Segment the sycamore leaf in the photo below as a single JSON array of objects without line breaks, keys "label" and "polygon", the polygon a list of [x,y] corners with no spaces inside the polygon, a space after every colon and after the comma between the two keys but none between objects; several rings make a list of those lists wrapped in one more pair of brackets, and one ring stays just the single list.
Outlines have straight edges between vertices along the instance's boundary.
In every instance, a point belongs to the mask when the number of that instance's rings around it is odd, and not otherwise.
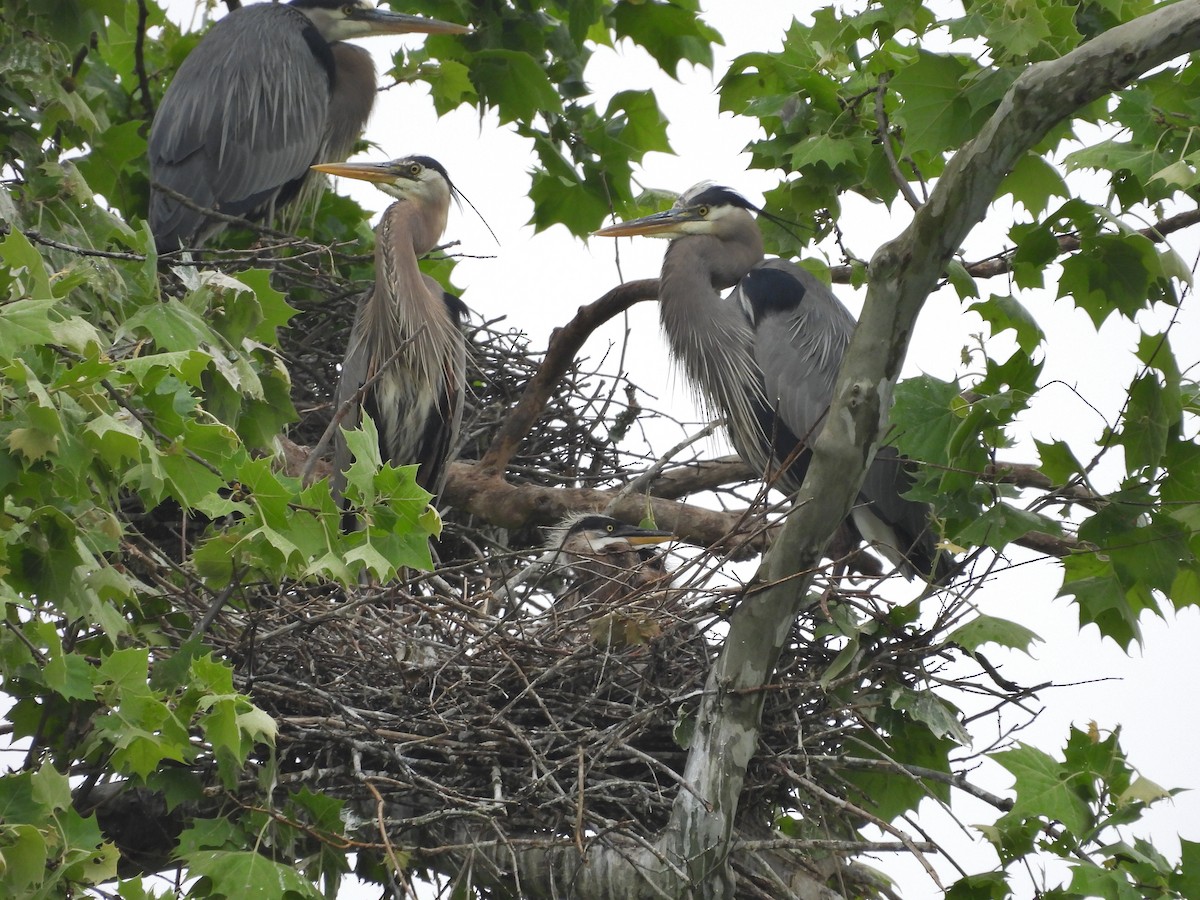
[{"label": "sycamore leaf", "polygon": [[1059,821],[1073,834],[1081,836],[1091,827],[1091,814],[1086,804],[1071,786],[1069,776],[1063,765],[1041,750],[1020,743],[1017,748],[992,754],[991,758],[1011,773],[1015,779],[1016,800],[1012,809],[1005,817],[1024,818],[1042,818]]},{"label": "sycamore leaf", "polygon": [[640,0],[640,2],[620,2],[612,11],[613,26],[618,37],[628,37],[646,49],[664,71],[678,76],[678,64],[685,61],[711,69],[713,64],[712,44],[723,43],[719,34],[702,20],[695,11],[686,9],[679,5],[651,0]]},{"label": "sycamore leaf", "polygon": [[529,54],[512,50],[488,49],[474,53],[471,62],[472,81],[488,103],[496,108],[502,125],[517,120],[527,121],[539,114],[557,112],[562,109],[561,97],[543,69]]},{"label": "sycamore leaf", "polygon": [[311,900],[322,900],[322,893],[293,866],[276,863],[257,851],[237,851],[214,850],[194,852],[185,856],[190,875],[206,879],[209,884],[209,895],[234,900],[276,900],[290,894]]},{"label": "sycamore leaf", "polygon": [[1009,329],[1014,330],[1018,345],[1025,354],[1031,354],[1046,339],[1043,331],[1025,307],[1014,297],[993,294],[988,300],[976,302],[967,308],[977,313],[989,324],[993,335],[997,335]]},{"label": "sycamore leaf", "polygon": [[939,153],[948,148],[958,146],[969,137],[971,130],[971,106],[963,93],[962,82],[970,70],[966,61],[956,56],[922,52],[916,62],[900,70],[890,82],[890,87],[903,96],[904,102],[895,115],[895,120],[904,126],[903,147],[905,155],[923,152]]},{"label": "sycamore leaf", "polygon": [[1066,198],[1070,196],[1064,180],[1059,171],[1042,156],[1031,151],[1025,154],[1017,163],[1013,170],[1001,184],[1000,193],[1010,193],[1014,201],[1022,204],[1031,216],[1038,217],[1045,211],[1052,196]]},{"label": "sycamore leaf", "polygon": [[1024,626],[1012,621],[987,615],[980,615],[956,629],[947,636],[947,642],[954,642],[970,652],[985,644],[993,643],[1028,653],[1033,642],[1042,640],[1037,634]]}]

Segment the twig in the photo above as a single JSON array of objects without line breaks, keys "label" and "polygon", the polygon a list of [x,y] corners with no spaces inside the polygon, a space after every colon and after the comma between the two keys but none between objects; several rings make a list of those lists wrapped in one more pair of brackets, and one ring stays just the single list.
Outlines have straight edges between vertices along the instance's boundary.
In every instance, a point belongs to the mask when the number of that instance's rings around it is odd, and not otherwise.
[{"label": "twig", "polygon": [[672,458],[694,443],[710,436],[720,427],[724,425],[724,419],[716,419],[694,434],[686,438],[669,449],[655,461],[653,465],[630,482],[618,492],[605,508],[604,513],[610,515],[619,503],[629,496],[648,490],[652,482]]},{"label": "twig", "polygon": [[135,43],[135,70],[137,74],[142,104],[146,121],[152,120],[154,116],[154,107],[151,97],[148,74],[146,68],[144,52],[148,18],[148,10],[145,0],[138,0],[138,19]]},{"label": "twig", "polygon": [[875,113],[877,125],[877,132],[892,178],[907,203],[916,211],[922,205],[908,181],[900,171],[892,144],[890,129],[885,107],[885,101],[889,76],[885,73],[880,75],[875,93]]},{"label": "twig", "polygon": [[479,464],[482,472],[492,476],[499,476],[545,407],[554,387],[573,361],[580,348],[597,327],[636,303],[657,298],[658,282],[655,278],[621,284],[591,304],[581,307],[570,323],[553,331],[545,357],[514,410],[508,415]]}]

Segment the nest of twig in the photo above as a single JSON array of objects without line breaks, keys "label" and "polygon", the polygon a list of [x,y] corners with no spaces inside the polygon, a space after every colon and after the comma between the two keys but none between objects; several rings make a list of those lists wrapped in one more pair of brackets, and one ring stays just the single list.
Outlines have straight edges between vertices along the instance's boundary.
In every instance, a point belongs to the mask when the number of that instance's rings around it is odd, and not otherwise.
[{"label": "nest of twig", "polygon": [[[197,621],[207,622],[205,641],[235,665],[240,687],[280,725],[276,749],[279,782],[344,797],[359,818],[358,838],[383,850],[399,840],[432,869],[435,854],[470,854],[481,822],[499,844],[587,847],[593,841],[653,842],[681,789],[690,734],[738,589],[711,587],[722,560],[701,555],[688,568],[610,606],[566,613],[554,598],[563,594],[563,573],[536,569],[542,537],[533,527],[514,533],[449,509],[436,574],[347,591],[330,585],[241,585],[213,619],[212,595],[196,591],[172,594],[181,644]],[[796,624],[772,684],[765,689],[758,752],[747,773],[739,805],[738,840],[763,837],[778,844],[780,816],[818,843],[852,839],[864,820],[854,804],[856,787],[828,761],[858,750],[876,686],[925,682],[932,637],[915,630],[894,632],[887,603],[836,584],[827,596],[853,607],[850,618],[875,620],[851,664],[833,665],[849,644],[817,599]],[[641,410],[635,386],[576,361],[558,382],[540,417],[504,470],[508,480],[546,486],[620,488],[653,458],[619,445]],[[312,445],[325,429],[356,292],[343,288],[335,304],[310,304],[282,337],[300,419],[292,431],[297,441]],[[472,358],[460,460],[480,459],[541,363],[522,334],[475,322],[470,335]],[[774,897],[745,860],[734,854],[751,896]],[[744,507],[732,486],[716,486],[718,502]],[[173,526],[166,539],[179,545],[181,532]],[[854,850],[847,844],[831,850],[844,858]]]},{"label": "nest of twig", "polygon": [[[649,840],[665,825],[679,789],[690,733],[719,639],[723,596],[658,586],[611,607],[569,617],[528,604],[506,607],[492,595],[441,596],[419,581],[383,588],[362,588],[351,599],[327,588],[292,587],[251,611],[228,611],[214,623],[207,640],[234,661],[244,690],[280,724],[277,751],[282,777],[298,772],[308,787],[361,802],[368,783],[385,807],[391,838],[415,828],[430,829],[429,814],[437,812],[440,825],[486,816],[499,838],[582,845],[615,831]],[[751,767],[739,818],[769,828],[780,810],[800,807],[787,770],[806,754],[836,754],[854,717],[818,682],[837,649],[815,638],[811,628],[797,626],[796,638],[766,699],[761,740],[763,762]],[[808,799],[806,812],[829,826],[845,814]]]}]

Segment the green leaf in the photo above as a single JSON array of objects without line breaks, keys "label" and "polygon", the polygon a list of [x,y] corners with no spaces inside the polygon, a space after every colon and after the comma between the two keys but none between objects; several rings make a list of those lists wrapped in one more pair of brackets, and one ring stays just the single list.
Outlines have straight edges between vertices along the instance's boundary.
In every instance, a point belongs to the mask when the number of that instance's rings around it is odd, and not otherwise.
[{"label": "green leaf", "polygon": [[992,643],[1029,653],[1033,642],[1042,640],[1037,634],[1024,626],[1012,621],[987,615],[980,615],[952,631],[946,638],[947,642],[958,644],[968,651],[973,651],[985,644]]},{"label": "green leaf", "polygon": [[1161,259],[1152,242],[1140,234],[1100,234],[1083,240],[1079,252],[1063,261],[1058,297],[1072,296],[1079,307],[1088,313],[1098,328],[1115,310],[1131,321],[1137,313],[1151,303],[1160,301],[1175,305],[1177,301]]},{"label": "green leaf", "polygon": [[47,685],[66,699],[91,700],[95,698],[92,680],[94,669],[85,658],[74,653],[64,653],[59,646],[58,652],[51,656],[43,670],[43,675]]},{"label": "green leaf", "polygon": [[1171,877],[1171,886],[1181,897],[1195,897],[1200,896],[1200,843],[1180,838],[1181,852],[1181,861],[1178,873]]},{"label": "green leaf", "polygon": [[1076,457],[1071,449],[1065,442],[1057,441],[1050,443],[1034,440],[1040,459],[1040,469],[1054,485],[1065,485],[1077,475],[1083,472],[1083,466]]},{"label": "green leaf", "polygon": [[1019,288],[1030,289],[1043,287],[1046,267],[1061,254],[1061,245],[1048,224],[1016,224],[1010,230],[1009,234],[1016,246],[1011,261],[1014,282]]},{"label": "green leaf", "polygon": [[19,825],[7,824],[0,832],[0,859],[4,863],[0,870],[0,887],[4,888],[7,896],[15,897],[26,896],[36,896],[28,889],[42,883],[46,876],[49,862],[49,850],[46,840],[38,829],[31,825]]},{"label": "green leaf", "polygon": [[1041,750],[1020,743],[1016,749],[998,752],[990,756],[1015,777],[1016,799],[1012,809],[1005,817],[1059,820],[1073,835],[1082,836],[1091,826],[1091,815],[1086,804],[1071,787],[1069,774],[1060,763]]},{"label": "green leaf", "polygon": [[955,289],[960,300],[964,300],[979,297],[978,285],[959,259],[953,258],[947,262],[946,272],[948,280]]},{"label": "green leaf", "polygon": [[225,850],[196,851],[185,856],[190,874],[207,880],[210,896],[236,900],[277,900],[290,893],[312,900],[323,900],[320,891],[293,867],[272,861],[256,851]]},{"label": "green leaf", "polygon": [[1019,538],[1033,531],[1055,534],[1061,530],[1057,523],[1037,513],[1015,507],[1003,501],[998,501],[984,511],[984,513],[958,533],[957,539],[977,546],[988,546],[998,549],[1002,549]]},{"label": "green leaf", "polygon": [[1093,554],[1080,553],[1063,559],[1064,580],[1058,596],[1074,596],[1079,612],[1080,625],[1095,624],[1103,635],[1111,638],[1124,648],[1135,642],[1141,643],[1141,631],[1138,621],[1140,613],[1149,597],[1146,590],[1144,598],[1138,598],[1137,593],[1126,589],[1110,562]]},{"label": "green leaf", "polygon": [[1013,297],[993,294],[988,300],[971,304],[968,309],[977,313],[989,324],[993,335],[997,335],[1009,329],[1015,330],[1018,345],[1025,354],[1032,354],[1045,339],[1045,335],[1026,308]]},{"label": "green leaf", "polygon": [[[49,344],[55,339],[51,323],[51,313],[57,302],[47,299],[18,299],[0,306],[0,359],[18,359],[32,348]],[[15,233],[9,235],[10,240]]]},{"label": "green leaf", "polygon": [[1001,184],[1000,193],[1010,193],[1014,201],[1022,204],[1031,216],[1038,217],[1045,211],[1052,196],[1066,198],[1070,196],[1064,180],[1058,170],[1042,156],[1032,151],[1025,154]]},{"label": "green leaf", "polygon": [[966,876],[950,886],[945,895],[945,900],[1008,900],[1012,895],[1004,872],[990,872]]},{"label": "green leaf", "polygon": [[482,97],[497,109],[501,125],[517,120],[527,121],[540,114],[560,112],[562,108],[562,100],[541,66],[528,54],[512,50],[489,49],[476,52],[471,59],[472,80]]},{"label": "green leaf", "polygon": [[659,2],[655,0],[621,0],[612,11],[613,28],[618,38],[626,37],[645,48],[664,71],[678,77],[678,63],[685,61],[711,69],[713,64],[712,44],[723,44],[720,34],[702,21],[694,8],[688,9],[679,4]]},{"label": "green leaf", "polygon": [[[0,243],[0,259],[22,286],[24,294],[28,299],[23,302],[32,304],[52,299],[53,295],[50,287],[49,274],[40,255],[27,238],[18,230],[10,229],[6,237]],[[6,319],[10,310],[22,302],[14,297],[15,303],[0,307],[0,313]]]},{"label": "green leaf", "polygon": [[628,90],[619,92],[612,97],[601,119],[611,131],[614,123],[623,122],[619,130],[621,143],[631,159],[640,160],[646,152],[656,151],[670,154],[671,150],[667,134],[668,120],[661,110],[653,92],[648,90],[641,91]]},{"label": "green leaf", "polygon": [[69,779],[46,761],[37,771],[32,773],[30,781],[32,799],[46,810],[57,812],[71,808],[71,793]]},{"label": "green leaf", "polygon": [[1069,889],[1082,897],[1100,897],[1106,900],[1142,900],[1145,895],[1131,886],[1125,873],[1121,871],[1106,868],[1086,862],[1077,862],[1072,868],[1072,876]]},{"label": "green leaf", "polygon": [[915,721],[925,724],[936,738],[949,737],[962,746],[969,747],[972,742],[971,737],[961,723],[961,713],[948,703],[927,690],[917,691],[899,687],[893,687],[889,694],[889,702],[893,709],[903,712]]},{"label": "green leaf", "polygon": [[1118,441],[1125,447],[1127,472],[1133,473],[1142,469],[1157,469],[1165,451],[1169,430],[1178,424],[1178,419],[1164,397],[1164,389],[1158,378],[1148,372],[1135,379],[1128,392],[1128,400]]},{"label": "green leaf", "polygon": [[962,91],[961,83],[971,70],[967,62],[959,57],[921,51],[916,62],[899,71],[891,80],[890,87],[901,95],[904,101],[893,118],[904,127],[903,146],[905,154],[938,153],[964,142],[972,133],[972,109]]}]

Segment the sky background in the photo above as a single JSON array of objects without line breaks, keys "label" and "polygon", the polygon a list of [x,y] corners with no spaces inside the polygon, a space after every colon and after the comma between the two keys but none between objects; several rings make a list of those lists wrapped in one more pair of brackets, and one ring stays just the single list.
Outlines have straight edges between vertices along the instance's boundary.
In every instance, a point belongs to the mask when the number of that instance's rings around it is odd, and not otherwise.
[{"label": "sky background", "polygon": [[[505,315],[507,324],[529,333],[533,350],[544,347],[549,332],[623,279],[657,277],[665,243],[651,239],[578,241],[560,226],[533,234],[527,174],[536,163],[530,143],[489,117],[465,108],[438,120],[423,85],[401,85],[381,93],[366,135],[379,149],[360,158],[377,160],[419,153],[437,158],[499,236],[499,247],[471,209],[452,210],[445,239],[462,241],[454,283],[473,312],[486,320]],[[1070,727],[1122,728],[1121,745],[1142,774],[1165,787],[1200,787],[1195,748],[1200,742],[1193,686],[1200,682],[1200,616],[1194,608],[1166,619],[1143,617],[1144,650],[1127,654],[1089,627],[1080,633],[1072,603],[1055,597],[1061,578],[1058,565],[1017,552],[1008,567],[977,598],[982,611],[1018,620],[1044,637],[1031,656],[985,648],[1007,678],[1026,685],[1051,681],[1061,686],[1038,694],[1044,709],[1019,738],[1058,757]],[[718,113],[717,82],[732,58],[744,52],[777,50],[792,16],[805,17],[817,4],[761,0],[707,0],[703,17],[725,37],[726,46],[716,50],[715,73],[681,64],[678,82],[660,72],[650,56],[627,43],[598,51],[586,74],[601,109],[618,90],[652,88],[671,123],[668,136],[677,155],[650,153],[636,177],[640,185],[678,192],[703,179],[732,186],[757,204],[780,174],[751,170],[744,147],[759,134],[755,121]],[[1020,297],[1048,335],[1042,394],[1015,428],[1027,438],[1004,458],[1037,462],[1030,438],[1067,440],[1082,460],[1094,455],[1088,440],[1101,429],[1100,413],[1113,422],[1135,371],[1136,330],[1113,317],[1097,334],[1087,316],[1044,292],[1023,292]],[[642,303],[593,338],[583,352],[594,360],[618,350],[628,328],[625,368],[631,380],[649,394],[644,405],[667,409],[679,420],[698,420],[687,391],[671,371],[654,304]],[[909,377],[923,372],[945,379],[970,376],[961,349],[987,328],[949,289],[931,298],[920,319],[904,372]],[[991,867],[993,855],[967,824],[994,820],[996,812],[956,793],[953,808],[962,828],[928,802],[921,810],[922,823],[972,872]],[[850,249],[862,259],[905,227],[910,213],[901,200],[891,210],[849,198],[840,222]],[[1153,834],[1161,851],[1178,859],[1177,835],[1200,842],[1200,794],[1185,792],[1147,816],[1135,832]],[[1002,201],[966,242],[965,258],[978,260],[1001,249],[1014,212]],[[941,895],[915,861],[883,856],[876,865],[896,877],[907,900]],[[1200,359],[1200,323],[1189,295],[1172,334],[1172,344],[1184,370]],[[376,212],[390,200],[368,185],[343,179],[335,187]],[[374,52],[381,73],[399,44],[420,39],[385,37],[360,42]],[[1071,187],[1091,201],[1105,202],[1104,184],[1073,176]],[[989,789],[1001,791],[1012,783],[1006,772],[987,763],[981,777]],[[1172,241],[1189,266],[1195,265],[1197,240],[1189,235]],[[181,23],[192,22],[192,0],[172,0],[171,13]],[[845,286],[836,286],[838,294],[856,315],[863,297]],[[979,283],[983,296],[1010,290],[1002,278]],[[989,343],[996,358],[1005,358],[1013,344],[1001,338]],[[1112,488],[1117,468],[1110,465],[1099,472],[1099,485]],[[839,264],[836,247],[813,247],[811,252]],[[947,864],[931,859],[947,884],[957,877]],[[1164,326],[1169,316],[1158,310],[1144,321]],[[718,439],[704,448],[714,455],[729,451]]]}]

